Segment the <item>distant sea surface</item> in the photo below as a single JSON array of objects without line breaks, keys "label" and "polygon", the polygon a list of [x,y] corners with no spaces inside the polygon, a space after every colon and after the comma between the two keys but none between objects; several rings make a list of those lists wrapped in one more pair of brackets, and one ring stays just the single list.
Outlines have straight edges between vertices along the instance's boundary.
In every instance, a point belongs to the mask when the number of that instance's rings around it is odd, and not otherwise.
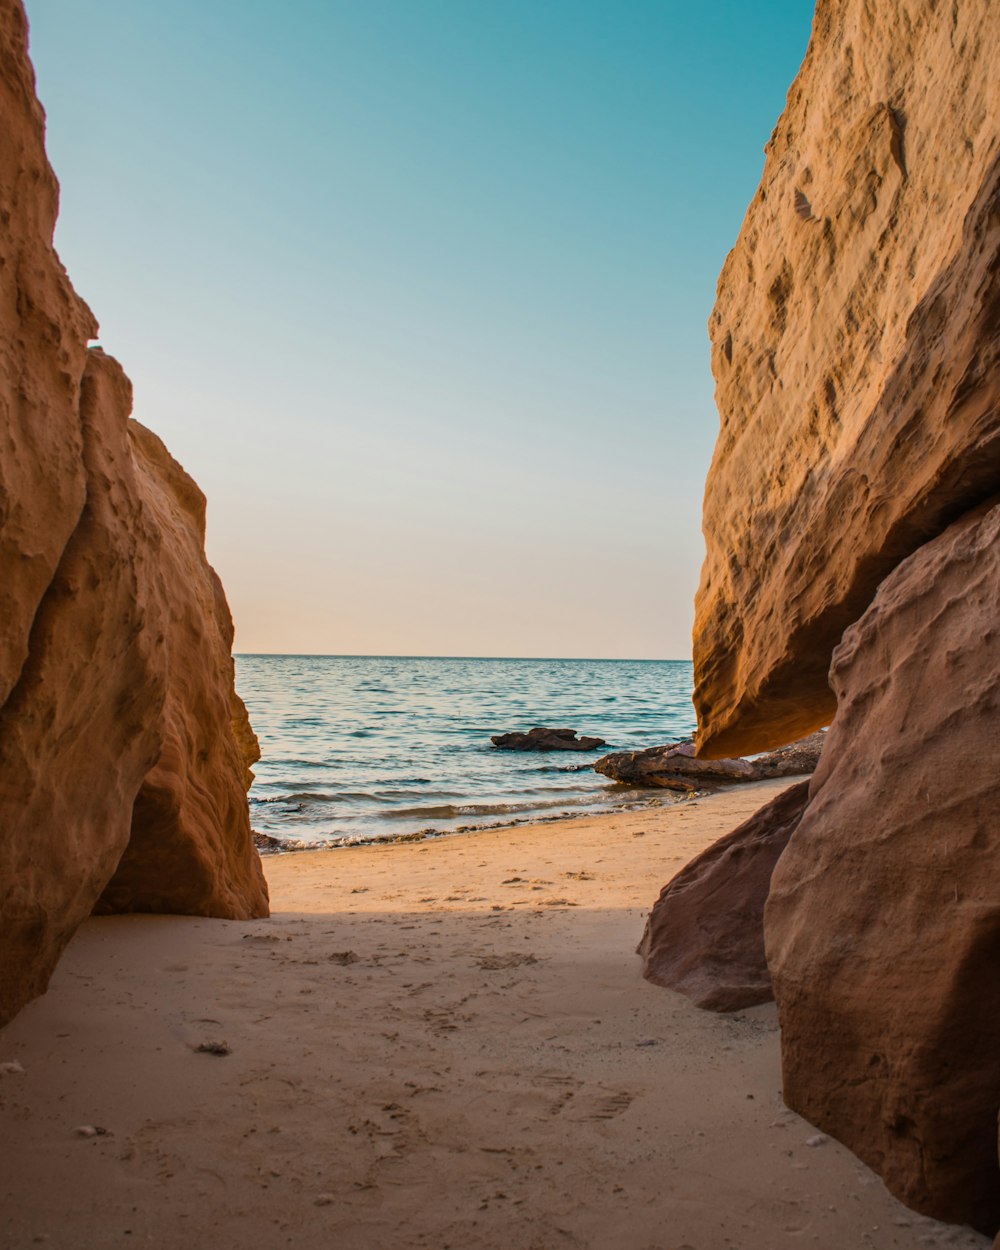
[{"label": "distant sea surface", "polygon": [[[607,751],[644,748],[688,736],[694,729],[691,662],[680,661],[539,660],[237,655],[237,688],[246,703],[263,752],[250,798],[252,822],[256,830],[287,842],[341,845],[423,832],[453,832],[619,808],[649,801],[649,795],[611,783],[591,770],[591,762]],[[608,746],[589,753],[517,753],[493,748],[490,735],[536,726],[565,727],[605,739]]]}]

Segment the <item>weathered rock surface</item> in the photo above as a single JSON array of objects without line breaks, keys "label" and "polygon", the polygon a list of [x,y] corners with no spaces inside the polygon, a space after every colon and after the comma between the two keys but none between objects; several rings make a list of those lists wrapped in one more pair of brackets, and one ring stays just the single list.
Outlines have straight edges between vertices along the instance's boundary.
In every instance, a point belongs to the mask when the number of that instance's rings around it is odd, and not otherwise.
[{"label": "weathered rock surface", "polygon": [[34,95],[34,77],[26,52],[26,20],[20,4],[6,0],[0,7],[0,109],[5,122],[0,129],[0,314],[0,420],[5,434],[0,466],[0,621],[0,703],[7,698],[27,657],[30,631],[43,596],[47,591],[83,511],[87,485],[80,414],[81,386],[87,364],[87,342],[97,334],[97,322],[83,301],[75,294],[51,245],[58,205],[58,186],[43,151],[44,115]]},{"label": "weathered rock surface", "polygon": [[578,738],[574,729],[536,727],[526,733],[514,732],[491,736],[491,742],[498,748],[515,751],[590,751],[605,745],[605,741],[599,738],[582,736]]},{"label": "weathered rock surface", "polygon": [[220,588],[203,552],[203,497],[153,436],[129,421],[132,389],[117,363],[87,343],[98,330],[93,317],[73,290],[51,245],[58,190],[44,153],[44,116],[35,98],[24,13],[18,0],[0,0],[0,407],[0,620],[0,1024],[42,990],[66,941],[93,909],[156,909],[235,917],[267,914],[266,890],[251,840],[245,793],[255,741],[233,687],[230,617]]},{"label": "weathered rock surface", "polygon": [[716,788],[720,785],[757,781],[768,778],[809,774],[816,768],[826,735],[818,733],[780,749],[751,759],[700,759],[695,754],[696,747],[690,741],[645,749],[640,751],[611,753],[597,760],[593,766],[595,771],[621,783],[644,787],[657,787],[685,791]]},{"label": "weathered rock surface", "polygon": [[1000,487],[1000,6],[980,0],[955,5],[911,0],[819,0],[809,51],[767,150],[763,180],[721,275],[710,327],[721,429],[706,489],[704,520],[707,555],[697,602],[694,647],[700,754],[722,756],[765,750],[829,723],[835,708],[827,677],[830,657],[845,628],[865,611],[880,581],[905,557]]},{"label": "weathered rock surface", "polygon": [[763,179],[720,280],[711,330],[721,429],[705,498],[706,561],[697,603],[694,653],[700,756],[759,751],[835,719],[811,787],[811,801],[774,874],[765,922],[767,951],[782,1023],[786,1101],[858,1151],[903,1199],[929,1214],[994,1231],[1000,1219],[996,1116],[1000,1095],[1000,898],[998,656],[998,513],[976,511],[1000,495],[1000,7],[982,0],[953,4],[879,0],[819,0],[810,49],[767,150]]},{"label": "weathered rock surface", "polygon": [[701,853],[664,887],[649,916],[638,951],[643,958],[643,975],[655,984],[682,992],[701,1007],[717,1011],[731,1011],[772,1000],[773,996],[765,953],[763,925],[764,908],[774,867],[799,822],[808,799],[809,781],[803,781],[784,791],[737,828]]},{"label": "weathered rock surface", "polygon": [[790,1106],[842,1141],[880,1172],[892,1192],[925,1213],[994,1232],[1000,1222],[1000,1169],[997,1158],[997,1110],[1000,1103],[1000,844],[998,785],[1000,758],[1000,505],[965,517],[898,567],[836,651],[830,677],[839,702],[805,815],[775,871],[766,911],[766,945],[781,1018],[785,1097]]},{"label": "weathered rock surface", "polygon": [[96,911],[147,911],[230,916],[266,915],[266,892],[259,857],[253,849],[246,792],[253,778],[249,768],[261,754],[244,706],[234,689],[233,627],[223,587],[204,557],[205,497],[156,436],[133,420],[127,432],[146,512],[153,519],[159,539],[155,569],[155,617],[164,637],[167,682],[161,719],[163,742],[157,762],[143,778],[133,809],[129,844],[97,905]]}]

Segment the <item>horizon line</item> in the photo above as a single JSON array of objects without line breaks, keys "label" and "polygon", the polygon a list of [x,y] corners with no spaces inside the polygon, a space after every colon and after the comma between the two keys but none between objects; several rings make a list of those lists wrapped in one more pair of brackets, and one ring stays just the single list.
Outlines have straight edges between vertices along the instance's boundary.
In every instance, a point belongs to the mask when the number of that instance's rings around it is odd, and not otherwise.
[{"label": "horizon line", "polygon": [[376,659],[431,659],[454,660],[512,660],[532,662],[559,661],[618,663],[693,663],[691,659],[667,657],[604,657],[453,655],[444,654],[436,655],[400,653],[327,653],[305,652],[234,652],[232,657],[251,658],[351,658]]}]

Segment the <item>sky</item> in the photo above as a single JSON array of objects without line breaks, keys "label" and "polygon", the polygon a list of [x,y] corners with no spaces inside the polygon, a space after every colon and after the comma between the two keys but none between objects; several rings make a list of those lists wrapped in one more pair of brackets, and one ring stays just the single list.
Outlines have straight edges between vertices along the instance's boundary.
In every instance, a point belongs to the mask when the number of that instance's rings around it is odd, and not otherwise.
[{"label": "sky", "polygon": [[48,113],[48,153],[63,189],[55,243],[75,285],[101,321],[101,345],[121,360],[135,385],[135,416],[158,433],[208,496],[208,555],[223,579],[236,621],[236,651],[277,653],[687,658],[701,556],[701,495],[717,429],[706,327],[719,271],[762,174],[763,150],[806,49],[813,10],[809,0],[715,0],[348,0],[26,0],[39,95]]}]

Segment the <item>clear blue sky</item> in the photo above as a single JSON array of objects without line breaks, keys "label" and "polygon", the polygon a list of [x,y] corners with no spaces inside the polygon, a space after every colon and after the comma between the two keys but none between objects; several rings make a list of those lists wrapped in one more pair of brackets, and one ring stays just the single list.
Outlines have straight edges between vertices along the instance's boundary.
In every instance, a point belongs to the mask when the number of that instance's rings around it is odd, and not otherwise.
[{"label": "clear blue sky", "polygon": [[57,246],[76,286],[101,320],[103,345],[122,360],[136,387],[136,416],[157,431],[209,496],[209,553],[224,579],[236,619],[238,651],[688,657],[692,599],[699,571],[701,490],[717,428],[705,332],[718,273],[761,174],[763,149],[806,48],[813,9],[807,0],[702,4],[657,0],[170,0],[27,0],[39,92],[48,114],[48,151],[63,189]]}]

